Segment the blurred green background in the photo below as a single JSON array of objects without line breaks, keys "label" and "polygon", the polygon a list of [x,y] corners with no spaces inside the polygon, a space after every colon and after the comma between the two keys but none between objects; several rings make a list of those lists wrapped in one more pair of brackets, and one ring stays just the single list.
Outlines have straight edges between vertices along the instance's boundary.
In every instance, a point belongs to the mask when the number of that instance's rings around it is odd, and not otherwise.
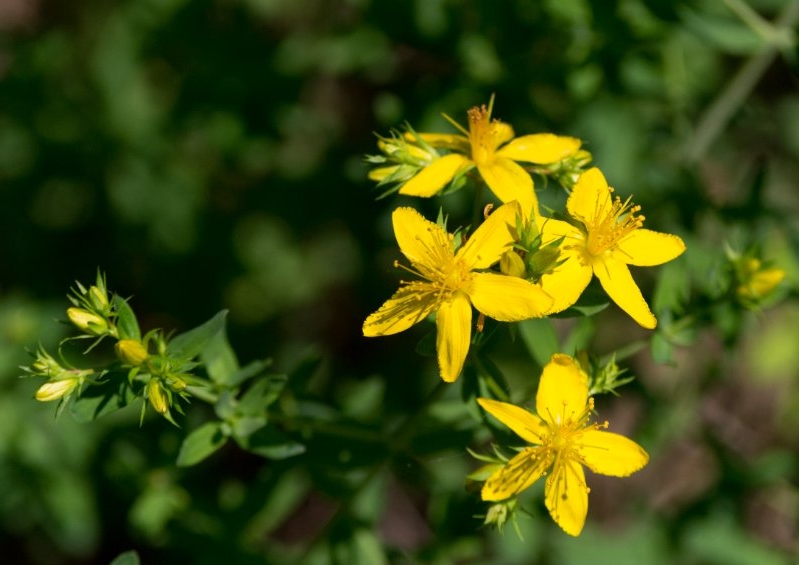
[{"label": "blurred green background", "polygon": [[[416,408],[438,379],[433,359],[413,353],[424,329],[370,341],[361,337],[361,322],[397,288],[390,214],[397,205],[412,203],[432,218],[441,204],[455,217],[469,215],[463,192],[427,203],[395,197],[377,201],[362,155],[376,152],[374,136],[408,121],[419,131],[451,131],[441,111],[463,122],[466,110],[496,94],[495,114],[521,134],[548,131],[582,138],[613,186],[642,204],[649,227],[681,234],[690,250],[675,266],[639,273],[643,289],[652,298],[659,274],[668,279],[660,307],[676,310],[712,285],[726,242],[740,249],[753,242],[788,272],[789,285],[799,280],[799,86],[796,44],[799,3],[792,0],[481,0],[126,0],[112,1],[3,0],[0,7],[0,550],[4,563],[107,563],[124,550],[135,549],[146,563],[397,562],[778,564],[794,562],[799,544],[799,389],[799,307],[794,293],[777,307],[740,317],[714,316],[713,325],[667,336],[678,343],[671,366],[655,364],[648,349],[625,361],[639,380],[616,397],[598,400],[600,415],[640,441],[653,456],[649,468],[628,480],[589,477],[592,490],[588,526],[579,540],[566,537],[546,517],[540,493],[532,495],[520,524],[526,540],[480,528],[483,505],[464,489],[464,477],[475,465],[463,447],[485,448],[490,437],[461,401],[454,385],[386,465],[385,434]],[[173,465],[183,432],[152,416],[139,429],[135,406],[87,426],[32,400],[38,382],[18,379],[28,351],[64,336],[65,294],[76,279],[90,285],[98,267],[106,272],[111,290],[130,297],[144,327],[185,330],[228,308],[230,340],[243,361],[271,357],[280,371],[305,374],[303,400],[311,415],[349,424],[345,431],[290,428],[308,447],[303,455],[274,463],[227,447],[196,467],[179,470]],[[600,316],[592,350],[601,355],[647,335],[612,307]],[[497,361],[530,399],[540,369],[518,341],[495,351]],[[203,422],[204,407],[191,405],[184,430]]]}]

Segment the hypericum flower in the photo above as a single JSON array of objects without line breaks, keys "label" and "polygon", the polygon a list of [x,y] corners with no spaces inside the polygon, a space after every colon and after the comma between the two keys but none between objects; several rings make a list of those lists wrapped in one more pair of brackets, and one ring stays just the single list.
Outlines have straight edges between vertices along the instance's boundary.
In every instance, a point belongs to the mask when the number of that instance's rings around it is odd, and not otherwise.
[{"label": "hypericum flower", "polygon": [[592,168],[581,175],[567,201],[567,211],[580,227],[554,219],[537,217],[545,244],[558,238],[563,238],[559,259],[564,261],[557,269],[541,278],[541,284],[554,298],[553,312],[561,311],[575,303],[594,275],[598,278],[603,288],[613,301],[643,327],[653,330],[657,322],[631,275],[628,266],[654,266],[673,260],[684,252],[686,246],[679,237],[642,228],[644,216],[639,215],[640,207],[627,200],[612,197],[612,192],[599,168]]},{"label": "hypericum flower", "polygon": [[576,138],[559,136],[548,133],[528,135],[514,138],[514,132],[511,126],[500,121],[491,119],[493,97],[488,106],[474,107],[468,111],[469,131],[450,119],[463,134],[439,134],[421,133],[416,135],[432,147],[448,149],[454,152],[434,160],[400,188],[399,193],[415,196],[430,197],[446,186],[457,176],[476,166],[486,184],[502,202],[518,201],[525,217],[538,207],[531,176],[517,162],[525,162],[544,165],[558,162],[576,153],[582,142]]},{"label": "hypericum flower", "polygon": [[625,477],[643,468],[648,461],[648,454],[635,442],[619,434],[603,431],[609,424],[588,423],[593,409],[593,399],[588,397],[588,378],[574,359],[564,354],[555,354],[544,368],[536,397],[536,415],[516,405],[479,397],[478,402],[485,410],[533,446],[524,448],[506,464],[487,479],[481,491],[482,500],[497,501],[516,496],[531,485],[551,468],[545,483],[545,504],[553,520],[568,534],[578,536],[583,527],[587,513],[589,489],[586,484],[583,465],[596,473],[610,476]]},{"label": "hypericum flower", "polygon": [[540,316],[551,307],[551,298],[538,286],[519,278],[491,272],[481,272],[496,263],[504,252],[513,245],[512,227],[519,212],[518,204],[514,202],[498,207],[457,251],[453,250],[454,237],[438,225],[427,220],[412,208],[399,208],[393,212],[393,225],[399,248],[412,265],[407,269],[423,280],[403,281],[400,289],[363,323],[363,334],[368,337],[395,334],[408,328],[436,311],[437,337],[437,352],[441,377],[448,382],[455,381],[460,373],[470,346],[472,306],[482,313],[500,321],[516,321]]}]

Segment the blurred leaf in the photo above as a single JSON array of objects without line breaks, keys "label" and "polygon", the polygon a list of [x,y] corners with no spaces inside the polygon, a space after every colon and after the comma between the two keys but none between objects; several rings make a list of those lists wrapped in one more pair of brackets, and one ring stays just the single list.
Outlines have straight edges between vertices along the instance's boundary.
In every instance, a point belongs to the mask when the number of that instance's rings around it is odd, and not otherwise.
[{"label": "blurred leaf", "polygon": [[753,30],[738,19],[711,16],[689,8],[683,7],[679,12],[687,27],[711,43],[717,48],[726,53],[738,55],[750,55],[764,49],[765,41],[760,37]]},{"label": "blurred leaf", "polygon": [[176,464],[181,467],[185,467],[195,465],[215,452],[219,449],[226,443],[227,439],[222,430],[222,422],[208,422],[190,433],[184,440],[181,446],[178,456]]},{"label": "blurred leaf", "polygon": [[122,553],[112,560],[109,565],[140,565],[140,559],[138,553],[133,550]]},{"label": "blurred leaf", "polygon": [[116,324],[119,330],[121,339],[130,339],[141,340],[141,335],[140,330],[136,316],[129,304],[128,301],[117,295],[114,295],[113,302],[117,312],[117,317]]},{"label": "blurred leaf", "polygon": [[[167,353],[173,357],[187,359],[191,359],[196,357],[201,354],[206,346],[225,326],[225,321],[227,314],[227,310],[222,310],[209,320],[201,325],[190,330],[171,339],[167,347]],[[225,359],[226,367],[230,360]]]},{"label": "blurred leaf", "polygon": [[214,333],[203,347],[200,353],[200,360],[204,365],[209,376],[213,382],[226,387],[234,387],[244,380],[241,376],[248,377],[250,371],[242,375],[237,357],[230,344],[224,327],[221,327]]},{"label": "blurred leaf", "polygon": [[241,397],[238,404],[237,413],[250,416],[265,413],[267,407],[275,402],[285,387],[288,378],[284,375],[270,375],[261,379],[248,389]]},{"label": "blurred leaf", "polygon": [[655,331],[651,337],[650,345],[652,357],[656,363],[669,365],[674,363],[673,347],[662,331]]},{"label": "blurred leaf", "polygon": [[243,449],[269,459],[283,459],[295,456],[305,452],[305,446],[289,438],[280,432],[271,427],[264,428],[245,438],[236,438],[239,444]]},{"label": "blurred leaf", "polygon": [[552,355],[560,351],[560,347],[557,336],[551,321],[547,319],[532,319],[519,322],[518,327],[524,343],[528,351],[537,364],[542,367],[548,363]]}]

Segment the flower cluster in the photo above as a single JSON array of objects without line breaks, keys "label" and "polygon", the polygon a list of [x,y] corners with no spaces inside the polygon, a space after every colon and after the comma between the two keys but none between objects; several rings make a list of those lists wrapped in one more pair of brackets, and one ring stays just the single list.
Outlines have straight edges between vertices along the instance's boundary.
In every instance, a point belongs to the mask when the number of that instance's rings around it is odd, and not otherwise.
[{"label": "flower cluster", "polygon": [[[483,221],[472,229],[449,232],[442,220],[432,223],[411,207],[399,207],[391,215],[397,243],[408,264],[394,263],[414,277],[400,282],[399,290],[363,322],[363,334],[368,337],[395,334],[434,316],[439,376],[448,384],[458,379],[487,317],[502,322],[516,322],[565,312],[575,305],[595,275],[608,297],[643,328],[655,329],[657,321],[627,266],[658,266],[683,254],[686,246],[678,236],[645,229],[641,207],[615,194],[598,167],[587,168],[592,158],[577,138],[546,133],[517,136],[510,125],[492,118],[493,97],[489,105],[469,109],[467,129],[445,115],[460,133],[420,133],[409,127],[377,142],[382,154],[366,158],[376,166],[369,177],[399,194],[427,198],[465,188],[470,181],[487,186],[499,202],[486,204]],[[605,430],[607,424],[589,423],[593,410],[592,393],[611,392],[626,382],[613,359],[590,378],[574,358],[558,352],[544,368],[536,401],[538,416],[503,399],[478,398],[480,406],[531,444],[509,460],[497,452],[497,458],[483,458],[489,464],[470,478],[483,482],[482,499],[492,503],[485,522],[501,526],[517,509],[517,496],[549,470],[544,501],[553,519],[568,533],[578,536],[586,519],[588,494],[583,467],[605,475],[626,476],[642,468],[649,458],[644,450],[631,440]],[[534,176],[543,176],[561,185],[568,194],[564,212],[544,216],[534,188]]]},{"label": "flower cluster", "polygon": [[[34,363],[22,369],[30,376],[44,377],[48,380],[39,387],[35,395],[36,399],[43,402],[60,400],[59,411],[74,397],[80,396],[83,385],[101,385],[120,374],[127,376],[127,383],[134,392],[147,400],[154,409],[168,420],[174,422],[169,408],[175,407],[180,410],[175,397],[188,398],[187,387],[200,381],[188,371],[196,366],[195,362],[169,354],[167,340],[160,330],[153,330],[142,336],[135,316],[126,300],[116,295],[109,296],[104,275],[98,273],[95,284],[87,288],[79,282],[68,297],[72,305],[66,310],[67,317],[80,334],[62,341],[62,345],[73,340],[93,339],[86,353],[106,338],[113,338],[117,364],[99,370],[74,368],[65,359],[59,346],[59,362],[42,347],[37,351]],[[142,404],[142,416],[146,404]]]}]

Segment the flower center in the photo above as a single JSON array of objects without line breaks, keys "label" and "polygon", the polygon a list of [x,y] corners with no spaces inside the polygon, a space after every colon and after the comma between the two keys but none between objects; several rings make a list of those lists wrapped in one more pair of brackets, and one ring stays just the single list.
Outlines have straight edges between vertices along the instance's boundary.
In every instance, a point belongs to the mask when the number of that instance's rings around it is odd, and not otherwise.
[{"label": "flower center", "polygon": [[471,108],[468,112],[469,132],[469,136],[472,152],[472,159],[477,165],[489,163],[493,158],[495,151],[497,132],[499,122],[491,120],[491,110],[484,105],[483,106]]},{"label": "flower center", "polygon": [[629,234],[642,226],[645,219],[644,215],[639,215],[640,206],[633,204],[630,198],[623,202],[618,196],[612,199],[609,206],[605,205],[595,211],[594,217],[585,223],[588,232],[586,245],[588,253],[593,256],[597,256],[614,247]]}]

